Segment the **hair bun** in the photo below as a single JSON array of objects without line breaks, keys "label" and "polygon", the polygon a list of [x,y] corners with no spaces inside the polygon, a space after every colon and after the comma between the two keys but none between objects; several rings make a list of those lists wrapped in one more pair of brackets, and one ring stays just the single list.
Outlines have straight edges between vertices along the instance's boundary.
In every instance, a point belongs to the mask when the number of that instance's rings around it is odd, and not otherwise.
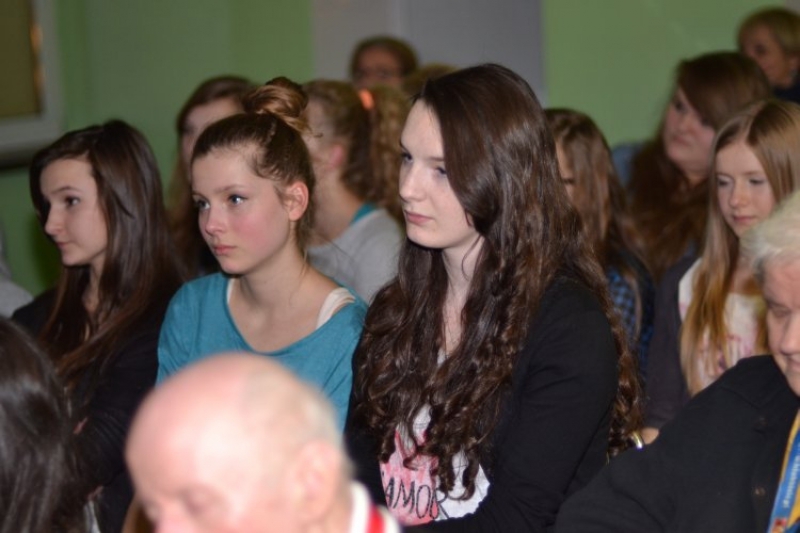
[{"label": "hair bun", "polygon": [[304,132],[308,128],[303,112],[307,104],[308,99],[301,86],[285,77],[277,77],[258,87],[245,96],[243,103],[246,113],[263,114],[272,114],[300,133]]}]

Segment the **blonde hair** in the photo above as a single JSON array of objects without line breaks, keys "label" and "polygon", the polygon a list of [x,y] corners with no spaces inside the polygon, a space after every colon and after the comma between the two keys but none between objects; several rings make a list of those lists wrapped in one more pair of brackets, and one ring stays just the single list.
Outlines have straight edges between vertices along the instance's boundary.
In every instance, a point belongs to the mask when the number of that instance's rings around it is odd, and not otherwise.
[{"label": "blonde hair", "polygon": [[400,137],[405,120],[410,108],[410,101],[401,90],[386,86],[378,86],[357,91],[352,85],[346,82],[320,79],[306,83],[303,88],[310,101],[318,103],[323,114],[325,123],[332,133],[332,138],[344,145],[347,151],[347,158],[341,180],[349,191],[361,200],[383,207],[402,224],[403,219],[398,190],[400,155]]},{"label": "blonde hair", "polygon": [[766,27],[785,53],[793,56],[800,57],[800,15],[789,9],[781,7],[771,7],[754,12],[744,19],[739,28],[737,40],[740,51],[743,47],[745,36],[759,26]]},{"label": "blonde hair", "polygon": [[[680,348],[681,367],[691,396],[703,389],[701,367],[710,371],[716,367],[716,352],[721,352],[727,367],[733,365],[727,341],[727,326],[725,322],[725,306],[732,279],[739,257],[739,241],[722,216],[716,191],[717,183],[712,179],[709,197],[709,213],[704,246],[693,285],[693,296],[681,329]],[[776,201],[779,202],[800,186],[800,106],[789,102],[774,100],[766,100],[751,105],[735,115],[719,130],[714,142],[713,151],[715,155],[727,146],[741,142],[749,147],[762,165]],[[758,336],[763,342],[763,327]],[[707,343],[709,350],[700,349]],[[713,167],[712,176],[717,171]]]}]

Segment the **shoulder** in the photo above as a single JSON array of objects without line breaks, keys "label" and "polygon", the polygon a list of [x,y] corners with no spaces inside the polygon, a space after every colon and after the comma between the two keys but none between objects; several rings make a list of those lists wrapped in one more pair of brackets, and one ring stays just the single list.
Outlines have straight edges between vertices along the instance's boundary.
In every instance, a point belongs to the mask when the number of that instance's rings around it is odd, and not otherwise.
[{"label": "shoulder", "polygon": [[558,318],[577,312],[598,312],[603,314],[601,306],[596,294],[582,283],[568,277],[561,276],[555,279],[545,291],[541,299],[539,309],[537,313],[536,322]]},{"label": "shoulder", "polygon": [[41,331],[55,303],[55,298],[56,294],[54,289],[50,289],[39,295],[32,301],[16,310],[12,316],[13,321],[25,328],[31,334],[35,336]]},{"label": "shoulder", "polygon": [[178,289],[173,298],[173,302],[181,302],[185,303],[202,301],[211,298],[215,299],[218,295],[223,294],[226,289],[228,278],[224,275],[220,273],[215,273],[195,279],[184,284]]},{"label": "shoulder", "polygon": [[351,290],[347,289],[355,299],[354,301],[345,305],[332,316],[321,328],[327,332],[354,332],[359,336],[363,327],[364,321],[367,311],[367,304]]},{"label": "shoulder", "polygon": [[784,376],[770,355],[748,357],[742,359],[731,369],[723,374],[714,385],[715,393],[736,396],[755,407],[759,407],[773,400],[778,395],[787,393],[792,394]]},{"label": "shoulder", "polygon": [[386,210],[382,208],[378,208],[366,215],[350,226],[342,237],[361,240],[366,239],[379,242],[385,242],[387,246],[396,246],[401,239],[402,233],[396,221],[390,216]]},{"label": "shoulder", "polygon": [[582,367],[597,370],[615,365],[616,357],[615,343],[608,318],[594,292],[578,281],[565,277],[555,279],[545,292],[540,302],[539,308],[530,326],[523,350],[522,359],[531,358],[545,365],[552,364]]},{"label": "shoulder", "polygon": [[699,259],[694,256],[687,256],[682,258],[666,270],[661,280],[660,287],[658,288],[665,287],[674,288],[675,291],[683,278],[684,279],[690,272],[695,272],[699,263]]}]

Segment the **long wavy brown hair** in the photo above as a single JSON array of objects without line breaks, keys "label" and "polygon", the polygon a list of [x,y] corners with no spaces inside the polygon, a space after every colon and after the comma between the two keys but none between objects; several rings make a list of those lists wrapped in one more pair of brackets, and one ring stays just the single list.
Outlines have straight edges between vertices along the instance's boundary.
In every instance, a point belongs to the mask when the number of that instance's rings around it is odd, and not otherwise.
[{"label": "long wavy brown hair", "polygon": [[[654,139],[648,142],[633,160],[629,187],[632,200],[631,208],[647,260],[647,264],[657,279],[692,247],[700,249],[706,224],[708,187],[707,179],[692,187],[683,172],[669,159],[664,146],[662,123]],[[692,106],[715,131],[734,113],[751,102],[768,97],[771,93],[768,82],[755,62],[735,52],[715,52],[682,61],[676,69],[675,86],[681,89]]]},{"label": "long wavy brown hair", "polygon": [[[714,180],[708,202],[709,216],[705,244],[694,280],[693,296],[681,328],[680,346],[681,366],[691,395],[698,393],[704,386],[698,363],[711,375],[715,373],[720,352],[728,369],[734,364],[728,349],[728,329],[725,317],[725,306],[739,258],[739,239],[726,223],[720,209],[717,191],[718,183]],[[715,155],[728,146],[741,141],[751,149],[763,168],[777,205],[800,187],[800,106],[790,102],[769,100],[755,103],[733,116],[719,131],[712,150]],[[760,349],[767,348],[763,326],[759,336]],[[708,342],[709,350],[701,349]]]},{"label": "long wavy brown hair", "polygon": [[413,436],[413,419],[423,406],[431,407],[425,442],[415,444],[415,453],[436,457],[438,465],[431,472],[448,493],[454,486],[453,456],[463,451],[467,460],[464,498],[473,494],[481,456],[488,450],[503,396],[511,386],[512,370],[544,291],[560,276],[570,277],[594,291],[612,327],[619,355],[620,383],[613,409],[610,448],[613,453],[625,447],[625,437],[641,423],[636,365],[627,348],[624,333],[608,298],[605,276],[582,234],[578,214],[571,206],[559,178],[554,143],[541,108],[529,85],[512,71],[497,65],[485,65],[462,70],[427,82],[418,98],[439,120],[443,142],[445,165],[452,189],[483,240],[461,318],[464,331],[458,345],[440,365],[437,357],[444,340],[443,311],[448,282],[441,250],[424,248],[407,240],[401,251],[397,278],[379,292],[369,310],[361,343],[355,355],[354,406],[356,420],[379,439],[379,459],[386,462],[394,449],[394,435],[398,427]]},{"label": "long wavy brown hair", "polygon": [[[575,182],[571,200],[580,214],[589,243],[604,268],[614,267],[633,290],[637,326],[641,324],[643,305],[639,279],[640,274],[632,265],[633,259],[644,264],[644,258],[630,214],[625,193],[614,167],[609,147],[600,129],[588,115],[570,109],[557,108],[545,110],[546,116],[555,140],[565,159]],[[638,337],[638,330],[633,337]]]},{"label": "long wavy brown hair", "polygon": [[58,374],[71,390],[92,371],[92,382],[96,382],[119,343],[158,312],[163,312],[181,282],[163,203],[162,184],[153,153],[142,134],[122,121],[114,120],[101,125],[69,132],[34,156],[30,170],[30,192],[40,223],[44,228],[50,207],[41,190],[41,174],[49,164],[62,159],[85,159],[91,166],[98,192],[98,199],[107,227],[108,239],[103,268],[98,284],[97,308],[89,313],[84,304],[84,296],[90,281],[90,266],[84,265],[64,268],[57,283],[55,304],[39,336],[55,362]]}]

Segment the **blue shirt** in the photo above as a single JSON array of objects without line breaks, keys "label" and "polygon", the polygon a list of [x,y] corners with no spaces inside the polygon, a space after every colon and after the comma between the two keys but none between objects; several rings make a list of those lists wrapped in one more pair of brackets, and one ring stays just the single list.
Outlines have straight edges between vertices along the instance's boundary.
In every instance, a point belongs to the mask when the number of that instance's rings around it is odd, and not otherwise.
[{"label": "blue shirt", "polygon": [[327,322],[307,336],[281,349],[267,353],[255,351],[242,336],[232,318],[227,302],[227,289],[228,279],[224,274],[216,273],[185,284],[171,300],[160,334],[158,349],[159,368],[158,375],[159,382],[188,364],[213,354],[226,351],[244,351],[273,357],[303,379],[318,386],[331,401],[337,411],[339,428],[343,428],[352,384],[352,356],[360,337],[367,306],[360,298],[336,312]]}]

